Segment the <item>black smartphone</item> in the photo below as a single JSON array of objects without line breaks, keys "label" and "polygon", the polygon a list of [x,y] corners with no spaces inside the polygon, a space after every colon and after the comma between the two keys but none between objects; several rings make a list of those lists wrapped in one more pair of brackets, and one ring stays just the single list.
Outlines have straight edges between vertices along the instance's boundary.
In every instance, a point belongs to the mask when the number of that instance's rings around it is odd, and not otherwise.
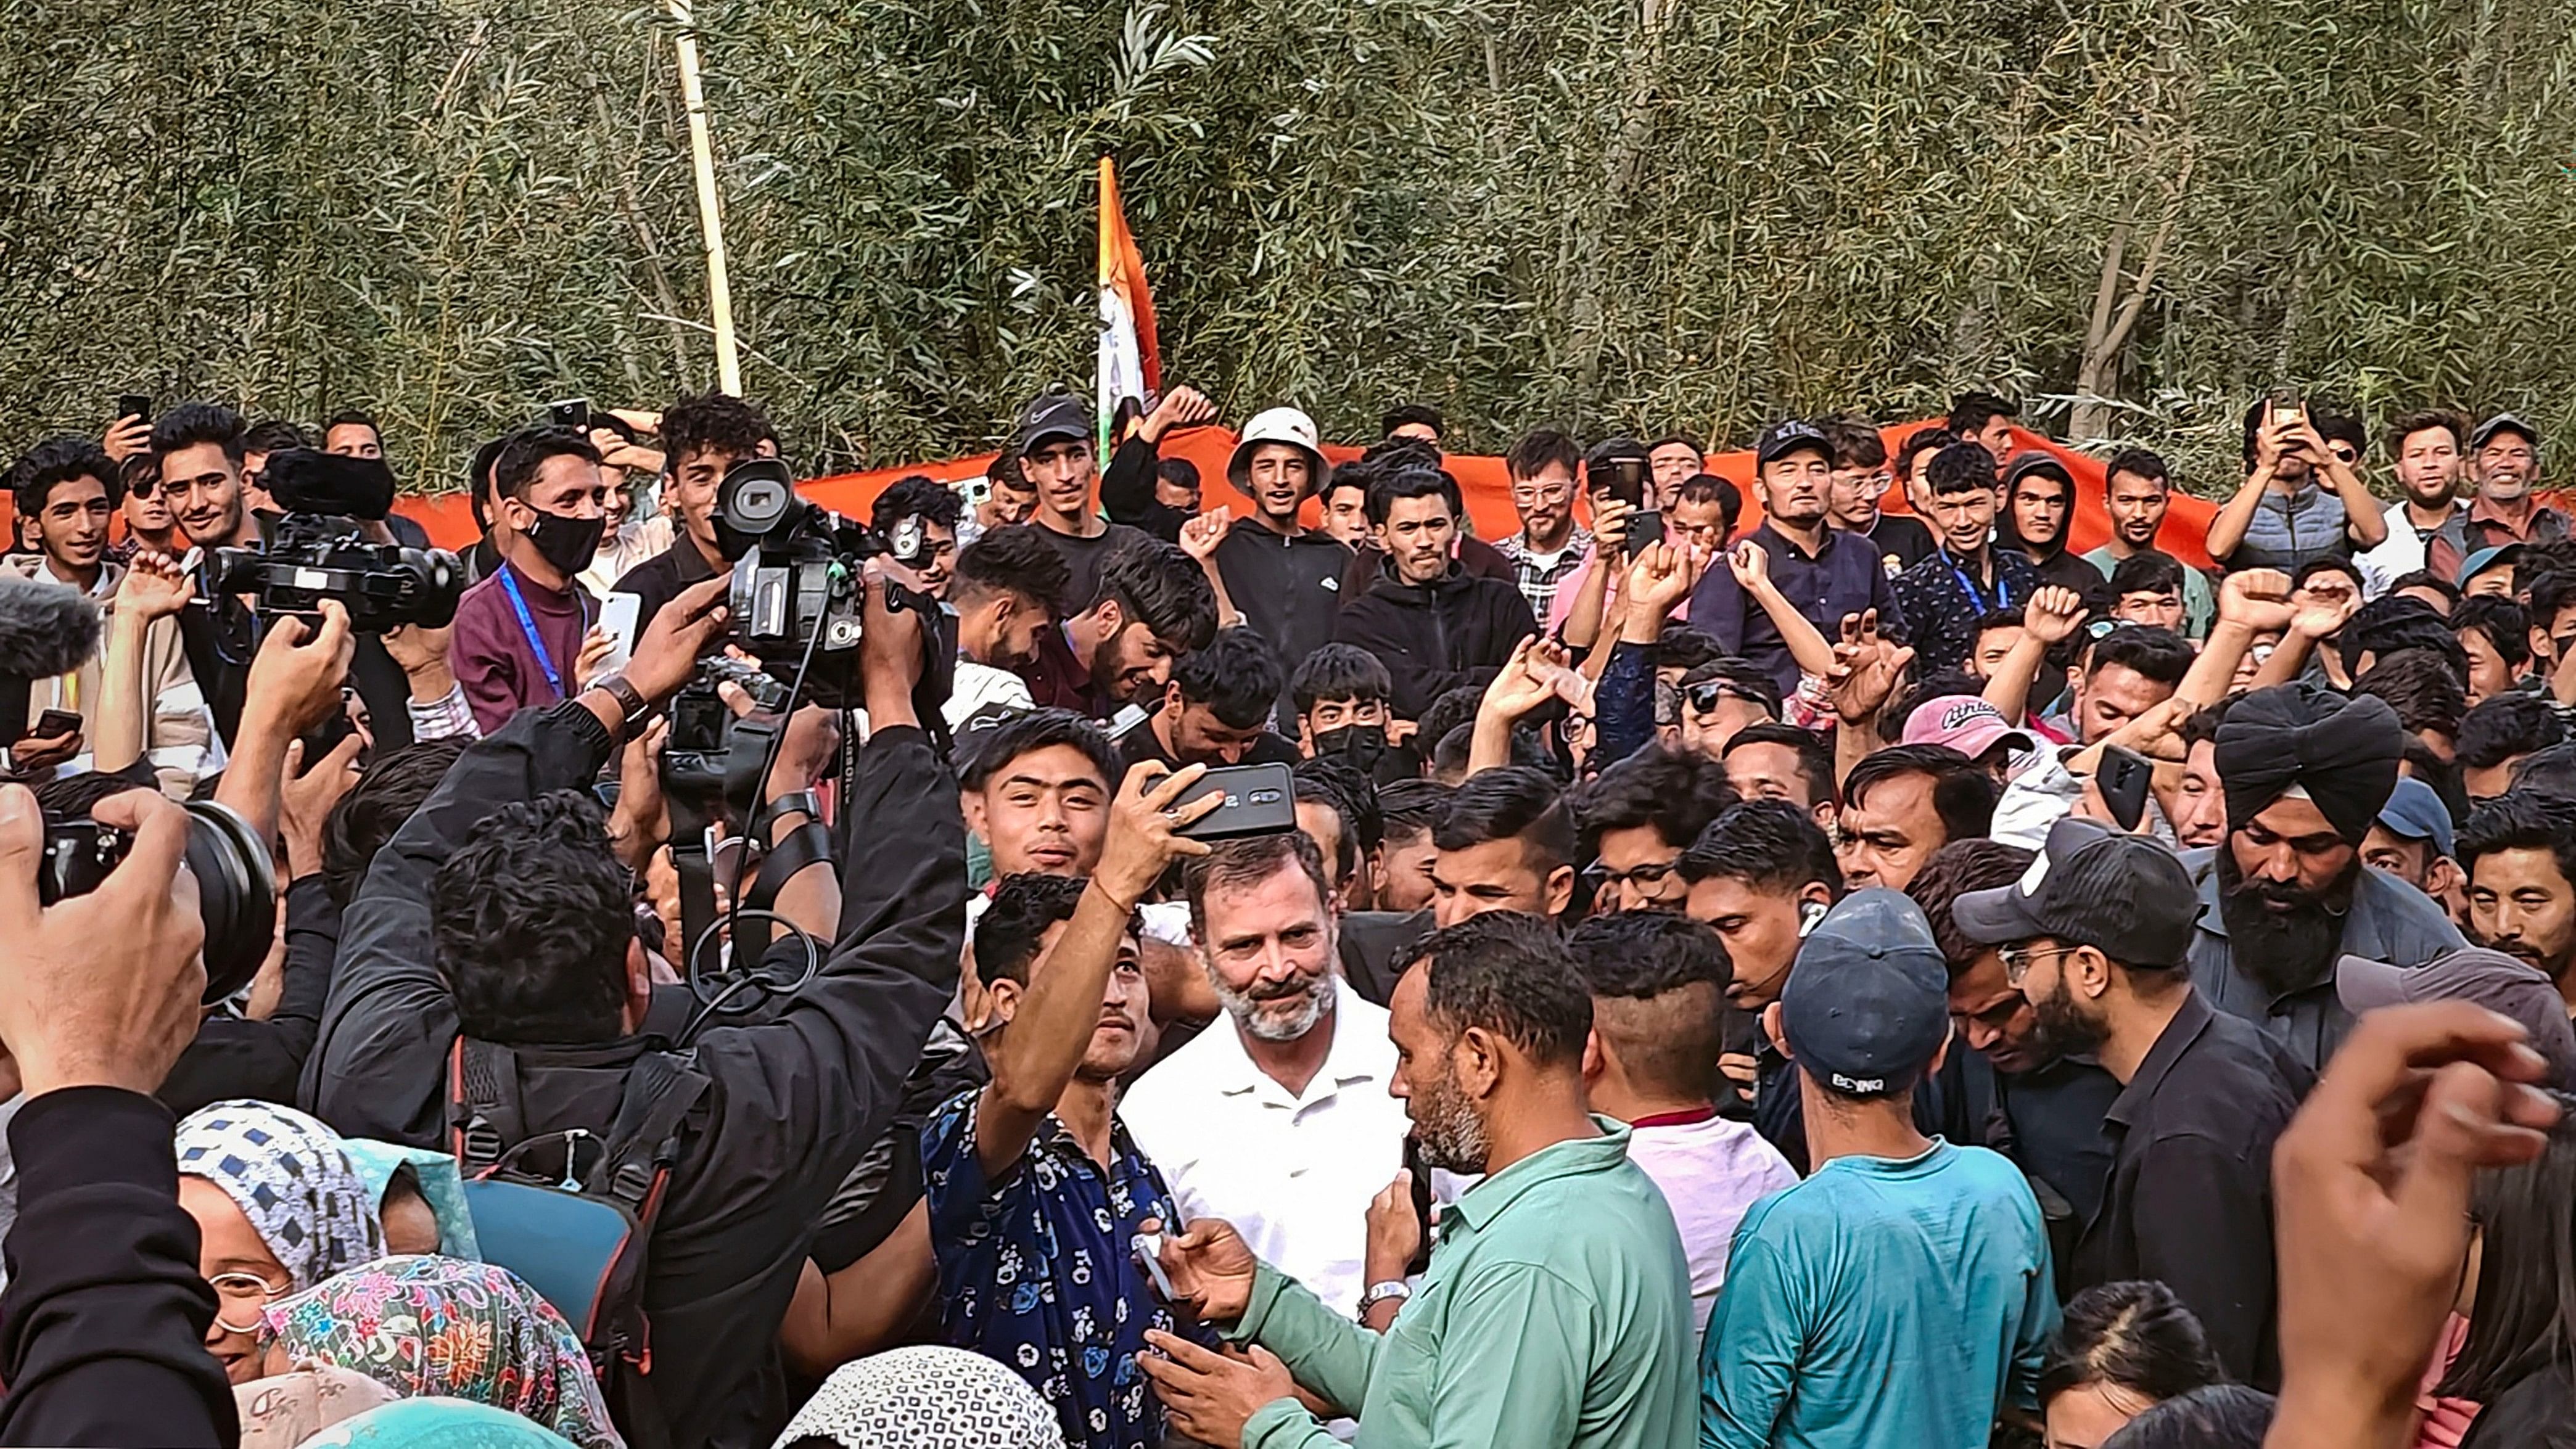
[{"label": "black smartphone", "polygon": [[82,719],[77,713],[58,709],[47,709],[42,713],[29,733],[31,737],[48,739],[78,734],[82,728]]},{"label": "black smartphone", "polygon": [[1617,498],[1633,508],[1643,508],[1650,465],[1648,458],[1609,458],[1587,466],[1587,485],[1593,493]]},{"label": "black smartphone", "polygon": [[1647,510],[1632,516],[1628,524],[1623,547],[1626,555],[1633,558],[1648,548],[1663,543],[1665,539],[1664,517],[1659,510]]},{"label": "black smartphone", "polygon": [[1413,1257],[1406,1266],[1407,1276],[1427,1273],[1433,1240],[1432,1210],[1433,1198],[1429,1171],[1422,1162],[1417,1141],[1409,1132],[1402,1143],[1402,1166],[1410,1173],[1410,1195],[1419,1230],[1418,1244]]},{"label": "black smartphone", "polygon": [[152,409],[152,400],[148,395],[128,394],[118,397],[116,417],[120,419],[131,418],[146,422],[151,421]]},{"label": "black smartphone", "polygon": [[590,403],[585,399],[570,399],[556,402],[549,405],[550,420],[554,426],[587,434],[591,427]]},{"label": "black smartphone", "polygon": [[1223,766],[1211,769],[1175,802],[1175,808],[1217,793],[1224,802],[1212,812],[1178,828],[1177,833],[1202,841],[1221,841],[1259,835],[1288,833],[1297,829],[1294,782],[1290,768],[1283,764]]},{"label": "black smartphone", "polygon": [[2100,766],[2095,778],[2096,786],[2114,820],[2123,830],[2135,831],[2143,818],[2153,774],[2153,763],[2136,753],[2115,745],[2105,745]]}]

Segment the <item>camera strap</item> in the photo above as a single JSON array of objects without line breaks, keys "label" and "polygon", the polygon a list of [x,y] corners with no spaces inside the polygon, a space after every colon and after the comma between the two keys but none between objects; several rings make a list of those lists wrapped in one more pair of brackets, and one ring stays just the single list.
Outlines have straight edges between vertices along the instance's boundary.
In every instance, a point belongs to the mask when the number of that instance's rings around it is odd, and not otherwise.
[{"label": "camera strap", "polygon": [[512,607],[518,622],[540,668],[558,700],[566,697],[562,681],[521,594],[513,568],[505,562],[498,571],[499,582]]}]

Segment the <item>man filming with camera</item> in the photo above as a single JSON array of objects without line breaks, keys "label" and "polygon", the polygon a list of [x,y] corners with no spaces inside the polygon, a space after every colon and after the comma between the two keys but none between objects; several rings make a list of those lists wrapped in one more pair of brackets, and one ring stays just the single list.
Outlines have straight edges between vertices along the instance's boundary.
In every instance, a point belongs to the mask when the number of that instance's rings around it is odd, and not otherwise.
[{"label": "man filming with camera", "polygon": [[606,641],[590,638],[595,605],[574,580],[591,562],[604,531],[607,488],[598,451],[580,433],[550,427],[523,430],[506,439],[494,465],[494,505],[502,566],[466,590],[457,606],[450,660],[482,732],[490,735],[522,707],[555,703],[578,692],[604,660]]},{"label": "man filming with camera", "polygon": [[[684,1045],[709,1088],[673,1136],[677,1154],[651,1226],[641,1298],[653,1350],[636,1393],[620,1410],[657,1416],[673,1444],[766,1444],[787,1407],[775,1343],[818,1213],[864,1149],[882,1134],[929,1028],[954,989],[963,939],[964,840],[954,781],[922,732],[915,694],[927,659],[919,610],[890,607],[876,566],[866,568],[856,692],[875,728],[840,792],[866,854],[842,879],[838,929],[809,980],[747,1016],[726,1013]],[[653,710],[690,682],[729,624],[720,578],[691,586],[647,626],[628,666],[546,708],[523,710],[463,754],[427,802],[383,848],[345,918],[342,951],[303,1095],[314,1112],[343,1132],[427,1146],[448,1144],[445,1069],[460,1037],[508,1052],[523,1075],[522,1111],[531,1132],[600,1131],[617,1100],[548,1101],[542,1086],[667,1050],[666,1042],[638,1034],[652,987],[631,916],[629,879],[586,787]],[[762,960],[796,976],[809,943],[793,936]]]}]

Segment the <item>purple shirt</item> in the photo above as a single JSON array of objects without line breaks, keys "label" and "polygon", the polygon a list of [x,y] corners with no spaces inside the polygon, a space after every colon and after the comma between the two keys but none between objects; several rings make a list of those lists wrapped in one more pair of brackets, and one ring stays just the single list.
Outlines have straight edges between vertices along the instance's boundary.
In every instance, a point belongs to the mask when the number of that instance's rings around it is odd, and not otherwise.
[{"label": "purple shirt", "polygon": [[[550,704],[580,687],[571,674],[590,623],[587,598],[578,591],[555,591],[533,582],[507,564],[468,588],[459,600],[451,641],[451,666],[484,734],[492,734],[523,706]],[[505,575],[515,580],[530,621],[563,688],[551,684],[502,584]]]}]

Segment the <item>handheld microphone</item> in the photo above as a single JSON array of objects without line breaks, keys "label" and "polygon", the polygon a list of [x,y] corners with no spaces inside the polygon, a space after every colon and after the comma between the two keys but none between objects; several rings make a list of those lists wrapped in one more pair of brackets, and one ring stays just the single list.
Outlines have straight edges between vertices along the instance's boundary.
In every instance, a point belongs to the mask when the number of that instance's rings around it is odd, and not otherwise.
[{"label": "handheld microphone", "polygon": [[0,575],[0,744],[13,744],[26,735],[29,685],[35,680],[67,674],[81,667],[97,654],[102,620],[97,605],[79,589],[55,582]]}]

